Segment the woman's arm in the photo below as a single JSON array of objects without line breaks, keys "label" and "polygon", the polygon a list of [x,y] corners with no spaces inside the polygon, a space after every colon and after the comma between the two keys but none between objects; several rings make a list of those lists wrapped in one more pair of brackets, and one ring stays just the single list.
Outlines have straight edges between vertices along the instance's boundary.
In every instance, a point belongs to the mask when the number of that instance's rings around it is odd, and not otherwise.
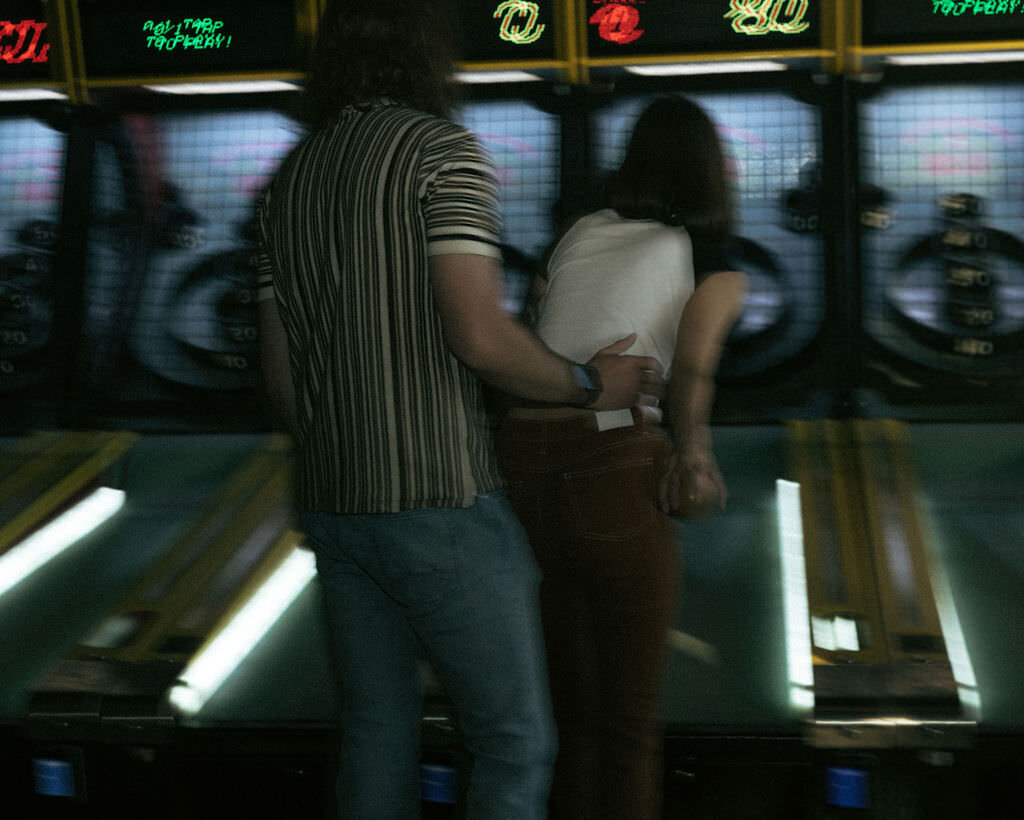
[{"label": "woman's arm", "polygon": [[522,320],[529,328],[536,328],[547,292],[548,286],[548,279],[539,274],[534,274],[531,279],[530,286],[522,313]]},{"label": "woman's arm", "polygon": [[714,397],[715,379],[725,339],[742,311],[747,288],[747,276],[740,271],[720,271],[707,276],[696,289],[684,308],[680,321],[668,389],[668,421],[674,444],[674,450],[666,473],[661,482],[659,500],[663,511],[674,512],[682,506],[696,508],[715,506],[725,507],[726,489],[713,455],[710,427],[710,419]]}]

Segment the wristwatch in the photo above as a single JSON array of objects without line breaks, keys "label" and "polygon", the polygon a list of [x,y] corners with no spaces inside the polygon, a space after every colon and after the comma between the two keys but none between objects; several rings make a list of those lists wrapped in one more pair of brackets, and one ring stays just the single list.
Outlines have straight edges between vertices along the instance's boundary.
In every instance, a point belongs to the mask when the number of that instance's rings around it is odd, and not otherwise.
[{"label": "wristwatch", "polygon": [[574,403],[581,407],[588,407],[599,397],[603,390],[603,386],[599,371],[595,368],[588,365],[574,363],[569,366],[575,386],[585,393],[584,401]]}]

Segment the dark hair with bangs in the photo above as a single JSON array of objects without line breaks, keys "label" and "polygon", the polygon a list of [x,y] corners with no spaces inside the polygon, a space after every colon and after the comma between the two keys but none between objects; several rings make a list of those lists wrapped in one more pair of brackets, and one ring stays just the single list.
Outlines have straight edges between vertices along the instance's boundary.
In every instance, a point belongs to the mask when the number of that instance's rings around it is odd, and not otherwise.
[{"label": "dark hair with bangs", "polygon": [[684,97],[673,95],[657,99],[646,108],[636,123],[621,168],[611,176],[606,191],[605,203],[626,219],[653,219],[672,226],[683,226],[689,230],[726,237],[732,226],[730,195],[726,178],[724,156],[714,123],[700,107]]},{"label": "dark hair with bangs", "polygon": [[348,105],[368,103],[379,98],[390,98],[422,111],[446,117],[455,101],[455,89],[451,76],[455,60],[453,38],[443,2],[434,0],[329,0],[321,19],[311,63],[311,74],[300,106],[299,117],[313,128],[326,124]]}]

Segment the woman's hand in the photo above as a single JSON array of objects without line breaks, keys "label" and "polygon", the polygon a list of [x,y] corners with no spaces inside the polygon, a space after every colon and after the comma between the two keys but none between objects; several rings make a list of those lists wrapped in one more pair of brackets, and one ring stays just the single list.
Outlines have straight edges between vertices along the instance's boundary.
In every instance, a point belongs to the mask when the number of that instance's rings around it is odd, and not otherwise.
[{"label": "woman's hand", "polygon": [[716,509],[725,509],[728,492],[711,448],[710,431],[705,429],[690,436],[672,451],[659,484],[659,505],[665,514],[689,518],[699,517],[709,514]]}]

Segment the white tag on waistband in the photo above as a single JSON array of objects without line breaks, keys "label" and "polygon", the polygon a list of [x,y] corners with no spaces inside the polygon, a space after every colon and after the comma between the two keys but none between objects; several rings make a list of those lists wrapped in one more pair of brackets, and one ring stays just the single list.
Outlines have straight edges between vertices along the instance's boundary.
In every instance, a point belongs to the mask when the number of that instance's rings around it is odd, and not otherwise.
[{"label": "white tag on waistband", "polygon": [[605,411],[595,411],[595,415],[597,424],[598,431],[603,431],[632,426],[634,423],[631,409],[624,409]]}]

